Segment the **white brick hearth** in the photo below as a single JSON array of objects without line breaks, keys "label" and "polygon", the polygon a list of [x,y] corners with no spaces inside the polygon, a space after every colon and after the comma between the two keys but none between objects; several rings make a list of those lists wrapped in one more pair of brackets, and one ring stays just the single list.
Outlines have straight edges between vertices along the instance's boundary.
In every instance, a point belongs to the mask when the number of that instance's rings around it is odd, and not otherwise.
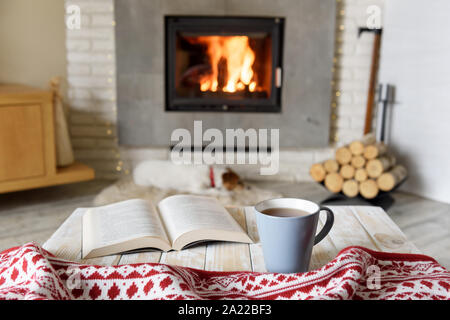
[{"label": "white brick hearth", "polygon": [[[115,178],[128,173],[134,164],[141,160],[151,158],[168,159],[168,149],[155,148],[136,149],[118,145],[116,125],[117,115],[115,73],[114,4],[113,0],[65,0],[66,5],[76,4],[82,9],[81,30],[67,30],[68,90],[68,104],[70,108],[70,126],[76,158],[92,166],[99,178]],[[358,39],[358,27],[365,26],[368,15],[366,11],[369,6],[376,5],[382,8],[384,0],[337,0],[336,42],[334,74],[331,113],[332,121],[330,147],[318,149],[297,149],[281,150],[279,179],[296,180],[309,180],[308,173],[310,164],[330,157],[334,146],[346,143],[362,135],[363,130],[373,38],[373,34],[365,33]]]}]

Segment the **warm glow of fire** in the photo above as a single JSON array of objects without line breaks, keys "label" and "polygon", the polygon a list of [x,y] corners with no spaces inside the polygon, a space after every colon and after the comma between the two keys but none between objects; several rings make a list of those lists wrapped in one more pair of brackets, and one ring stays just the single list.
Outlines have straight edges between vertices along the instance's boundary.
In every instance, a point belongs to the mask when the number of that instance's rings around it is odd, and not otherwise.
[{"label": "warm glow of fire", "polygon": [[[189,39],[191,43],[199,43],[207,46],[207,52],[211,68],[211,72],[201,77],[200,82],[200,91],[210,91],[215,92],[219,90],[232,93],[238,91],[244,91],[247,87],[250,92],[254,92],[257,87],[256,76],[252,68],[255,61],[255,54],[250,45],[248,36],[200,36],[198,37]],[[219,71],[221,64],[226,66],[226,70],[225,74]],[[224,77],[222,81],[223,85],[219,89],[220,76]]]}]

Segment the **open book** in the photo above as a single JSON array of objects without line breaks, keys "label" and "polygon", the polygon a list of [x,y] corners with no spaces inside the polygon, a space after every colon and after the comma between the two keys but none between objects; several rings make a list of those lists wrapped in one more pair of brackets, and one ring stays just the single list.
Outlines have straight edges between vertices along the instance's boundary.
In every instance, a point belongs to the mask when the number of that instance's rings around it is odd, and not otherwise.
[{"label": "open book", "polygon": [[149,200],[135,199],[95,208],[90,208],[84,213],[82,221],[82,254],[83,258],[90,258],[149,248],[159,249],[164,251],[175,250],[180,250],[187,246],[197,242],[213,240],[220,241],[230,241],[252,243],[252,241],[241,227],[221,204],[215,198],[187,195],[176,195],[164,199],[155,207]]}]

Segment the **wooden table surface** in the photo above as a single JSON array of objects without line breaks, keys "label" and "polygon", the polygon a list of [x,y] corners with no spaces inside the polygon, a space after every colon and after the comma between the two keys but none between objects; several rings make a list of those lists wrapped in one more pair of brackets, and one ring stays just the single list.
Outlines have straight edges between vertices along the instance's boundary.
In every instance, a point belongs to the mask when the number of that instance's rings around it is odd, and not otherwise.
[{"label": "wooden table surface", "polygon": [[[116,265],[148,262],[169,264],[214,271],[250,271],[265,272],[262,248],[259,242],[253,206],[243,208],[228,208],[229,211],[238,222],[256,243],[250,244],[219,242],[210,243],[179,251],[164,252],[154,251],[117,255],[88,259],[81,259],[81,221],[82,215],[86,209],[78,209],[69,217],[42,247],[58,257],[87,264],[104,265]],[[310,269],[315,269],[324,265],[335,257],[339,251],[347,247],[356,245],[379,251],[409,253],[420,253],[416,246],[410,242],[399,228],[380,207],[364,206],[329,206],[334,212],[335,218],[334,225],[327,237],[314,247],[310,265]],[[322,227],[326,217],[325,213],[321,213],[318,229]]]}]

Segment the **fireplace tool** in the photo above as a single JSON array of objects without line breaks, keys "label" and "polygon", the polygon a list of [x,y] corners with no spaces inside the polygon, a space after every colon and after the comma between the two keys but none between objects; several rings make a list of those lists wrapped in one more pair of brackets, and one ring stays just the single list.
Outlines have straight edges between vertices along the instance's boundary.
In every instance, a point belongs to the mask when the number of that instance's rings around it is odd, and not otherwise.
[{"label": "fireplace tool", "polygon": [[378,90],[378,114],[376,136],[376,140],[380,142],[386,142],[386,131],[387,111],[388,105],[394,103],[394,98],[395,90],[394,86],[389,84],[384,85],[379,83]]},{"label": "fireplace tool", "polygon": [[371,132],[372,116],[373,106],[375,94],[375,90],[377,74],[379,58],[379,53],[381,44],[381,40],[382,28],[364,28],[360,27],[358,30],[358,37],[360,37],[362,33],[367,32],[373,32],[375,35],[372,56],[369,85],[367,102],[365,120],[364,130],[364,134]]}]

